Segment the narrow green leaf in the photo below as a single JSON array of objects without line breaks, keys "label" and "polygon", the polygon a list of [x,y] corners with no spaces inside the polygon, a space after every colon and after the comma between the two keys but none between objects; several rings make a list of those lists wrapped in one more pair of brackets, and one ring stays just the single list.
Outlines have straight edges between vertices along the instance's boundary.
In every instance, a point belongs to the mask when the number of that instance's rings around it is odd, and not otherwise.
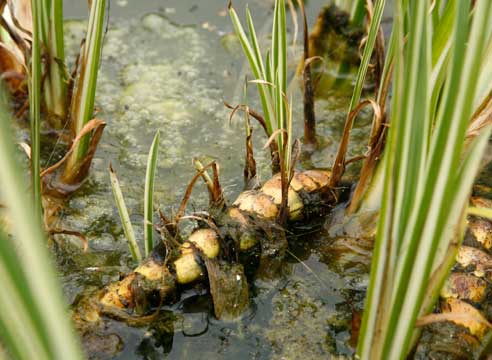
[{"label": "narrow green leaf", "polygon": [[[90,11],[88,27],[85,43],[81,59],[80,72],[77,89],[74,95],[74,102],[71,113],[74,134],[77,134],[84,126],[87,122],[93,118],[97,78],[102,48],[102,35],[104,27],[106,0],[93,0]],[[86,135],[80,140],[68,162],[68,168],[72,168],[85,157],[89,146],[90,135]]]},{"label": "narrow green leaf", "polygon": [[2,290],[0,293],[0,312],[1,336],[3,344],[11,353],[20,355],[16,358],[23,359],[30,359],[35,358],[48,359],[52,354],[49,348],[49,339],[46,338],[47,334],[43,333],[42,323],[37,315],[35,306],[32,301],[32,295],[27,287],[27,282],[24,276],[23,270],[18,267],[18,257],[10,239],[0,230],[0,278],[2,285]]},{"label": "narrow green leaf", "polygon": [[[452,36],[453,24],[456,17],[457,1],[448,1],[442,15],[439,19],[432,36],[432,68],[431,87],[432,91],[431,100],[431,116],[434,118],[436,114],[439,97],[440,97],[446,76],[447,67],[449,62],[449,57],[452,40]],[[439,13],[438,9],[436,8],[433,13]]]},{"label": "narrow green leaf", "polygon": [[[278,0],[278,25],[277,23],[278,42],[279,50],[278,48],[279,58],[278,62],[279,68],[279,80],[281,87],[281,91],[285,96],[287,87],[287,41],[286,37],[287,33],[286,28],[286,23],[285,0]],[[284,116],[285,119],[285,113]]]},{"label": "narrow green leaf", "polygon": [[[372,258],[369,284],[357,348],[357,354],[360,359],[376,359],[381,352],[384,339],[383,334],[377,334],[378,329],[385,325],[381,317],[388,300],[391,283],[387,278],[390,274],[388,270],[390,262],[395,257],[391,237],[394,208],[393,201],[393,196],[395,184],[394,171],[394,165],[396,154],[396,135],[401,126],[398,121],[394,121],[390,129],[383,159],[380,164],[383,184],[380,215],[378,223],[377,233]],[[392,109],[394,113],[399,113],[401,108],[404,71],[404,66],[401,54],[403,53],[403,12],[401,2],[396,2],[391,42],[394,56],[394,79],[392,103]],[[390,59],[389,54],[386,59]]]},{"label": "narrow green leaf", "polygon": [[[356,107],[359,104],[365,79],[374,48],[374,47],[379,29],[381,20],[384,10],[385,0],[377,0],[372,20],[369,26],[369,30],[360,66],[359,67],[355,85],[348,111],[347,112],[347,122],[351,113]],[[341,142],[338,147],[334,162],[332,166],[333,172],[330,182],[331,186],[336,186],[340,181],[342,174],[341,170],[345,161],[346,147]]]},{"label": "narrow green leaf", "polygon": [[[383,356],[391,357],[406,350],[410,338],[409,334],[418,313],[423,296],[424,289],[418,285],[426,281],[434,264],[437,248],[439,244],[436,240],[436,231],[441,232],[449,212],[448,192],[454,193],[451,174],[455,174],[460,160],[466,126],[471,114],[471,101],[475,92],[477,71],[472,71],[481,57],[483,44],[480,28],[485,20],[482,16],[475,15],[466,53],[464,48],[468,32],[468,10],[470,5],[468,1],[459,1],[455,29],[454,54],[450,69],[450,79],[447,83],[447,89],[444,93],[444,110],[440,112],[442,120],[438,120],[432,143],[428,162],[424,176],[425,182],[422,193],[418,198],[402,244],[408,244],[399,258],[396,270],[396,289],[393,294],[392,306],[389,312],[388,338]],[[490,7],[489,3],[479,2],[482,11],[489,12],[483,7]],[[418,273],[411,270],[418,267]]]},{"label": "narrow green leaf", "polygon": [[[273,83],[274,79],[274,76],[272,72],[271,63],[270,51],[267,51],[266,56],[266,81],[270,83]],[[270,89],[271,91],[273,90],[271,89]]]},{"label": "narrow green leaf", "polygon": [[[453,234],[466,206],[476,174],[490,134],[490,126],[480,136],[476,141],[472,149],[465,158],[462,166],[458,173],[451,176],[449,184],[446,188],[445,199],[445,204],[453,204],[453,206],[440,206],[441,212],[436,223],[428,223],[424,231],[421,243],[417,252],[418,256],[414,266],[422,271],[412,271],[407,286],[407,296],[403,301],[404,305],[399,317],[400,325],[397,327],[391,350],[388,354],[392,358],[397,354],[402,355],[408,353],[415,322],[422,306],[426,287],[421,285],[427,284],[432,269],[436,267],[435,260],[439,245],[449,244],[453,238]],[[437,293],[441,288],[431,290],[436,293],[433,298],[437,299]]]},{"label": "narrow green leaf", "polygon": [[[277,70],[275,77],[275,81],[274,92],[275,96],[274,100],[275,106],[275,112],[277,121],[276,128],[279,129],[284,129],[284,122],[283,101],[279,76],[279,71]],[[284,135],[281,131],[277,136],[277,143],[279,147],[279,156],[282,157],[284,156],[283,147],[283,137]]]},{"label": "narrow green leaf", "polygon": [[131,222],[118,179],[110,164],[109,173],[112,190],[115,200],[120,218],[126,239],[127,239],[130,251],[134,260],[139,263],[142,259],[142,257],[134,232]]},{"label": "narrow green leaf", "polygon": [[[425,258],[427,259],[433,255],[427,253],[417,256],[417,250],[422,228],[411,222],[406,228],[405,238],[403,239],[404,249],[403,255],[398,254],[399,260],[396,266],[396,274],[391,304],[388,313],[387,337],[385,337],[385,347],[382,356],[389,356],[390,352],[398,351],[394,346],[395,342],[401,344],[403,337],[406,336],[408,329],[414,325],[410,324],[400,325],[403,316],[410,314],[402,310],[409,303],[406,301],[401,301],[401,299],[406,299],[406,296],[411,297],[416,305],[417,301],[415,294],[408,294],[409,287],[407,285],[412,274],[412,270],[417,262]],[[395,224],[400,225],[399,220],[404,219],[408,222],[410,218],[410,214],[408,210],[405,212],[400,211],[399,217],[395,218]],[[408,162],[402,162],[401,167],[407,172],[401,175],[403,177],[408,176]],[[411,50],[418,38],[414,37],[411,41],[409,38],[409,49]],[[404,181],[401,187],[396,191],[405,191]],[[412,23],[412,17],[409,18],[410,23],[409,27],[415,26],[415,22]],[[410,4],[411,8],[415,12],[415,6],[418,4]],[[420,9],[420,18],[426,16],[422,13],[423,9]],[[404,142],[405,136],[403,131],[400,137]],[[408,235],[413,231],[414,237],[410,238]],[[431,188],[425,188],[424,191],[435,190]],[[418,217],[424,212],[421,208]],[[413,202],[420,201],[414,197]],[[401,348],[400,354],[406,350]],[[414,191],[415,188],[405,188]],[[407,146],[407,158],[409,148]],[[418,209],[418,203],[414,209]],[[400,229],[400,234],[404,231]],[[411,319],[406,319],[406,321],[411,321]],[[397,173],[400,174],[400,168]],[[415,18],[415,13],[412,14]],[[432,246],[432,244],[427,245]]]},{"label": "narrow green leaf", "polygon": [[475,176],[490,133],[490,128],[485,128],[469,151],[464,146],[466,133],[474,107],[481,103],[480,79],[487,73],[486,62],[489,36],[492,26],[487,19],[492,9],[492,2],[485,0],[476,1],[472,17],[469,12],[472,8],[469,0],[456,0],[454,9],[439,1],[433,4],[439,8],[430,21],[429,2],[396,2],[393,33],[395,64],[389,136],[383,159],[385,172],[382,195],[383,199],[368,292],[357,352],[360,359],[405,359],[420,330],[414,328],[416,318],[431,310],[441,285],[453,262],[452,254],[462,240],[464,212]]},{"label": "narrow green leaf", "polygon": [[257,59],[246,34],[242,26],[238,16],[236,12],[233,7],[230,7],[229,11],[232,22],[244,52],[250,64],[252,71],[256,78],[261,79],[261,70],[260,66],[257,61]]},{"label": "narrow green leaf", "polygon": [[[36,216],[32,204],[25,192],[26,187],[22,173],[18,166],[12,142],[13,136],[9,128],[12,121],[8,115],[4,93],[0,97],[0,182],[0,194],[3,204],[8,208],[8,214],[12,220],[12,228],[16,250],[21,255],[16,263],[16,267],[25,271],[26,288],[28,287],[31,294],[32,307],[39,318],[39,322],[42,326],[44,335],[37,333],[29,334],[38,338],[41,344],[43,335],[49,340],[47,351],[53,358],[64,359],[83,359],[75,336],[71,327],[60,285],[57,281],[57,276],[50,261],[50,256],[46,246],[46,240],[43,235],[40,218]],[[4,323],[7,329],[17,324]],[[21,302],[16,305],[21,306]]]},{"label": "narrow green leaf", "polygon": [[[475,177],[480,165],[483,153],[490,135],[490,126],[482,131],[478,139],[474,141],[471,148],[464,157],[463,163],[455,177],[454,191],[449,192],[449,203],[454,204],[447,218],[447,224],[442,227],[443,231],[439,233],[440,239],[432,270],[432,275],[429,281],[422,305],[419,312],[419,317],[432,312],[434,305],[438,299],[440,290],[449,274],[453,265],[456,261],[456,255],[462,243],[467,225],[466,217],[467,213],[464,209],[466,206]],[[415,339],[420,332],[416,329],[413,336]]]},{"label": "narrow green leaf", "polygon": [[355,26],[362,26],[363,24],[364,19],[365,15],[365,9],[366,1],[364,0],[353,0],[352,9],[351,7],[350,14],[350,20],[352,25]]},{"label": "narrow green leaf", "polygon": [[[254,76],[258,80],[266,80],[262,76],[261,68],[256,59],[256,56],[246,35],[239,19],[233,7],[230,7],[229,11],[232,22],[244,52],[247,58]],[[269,95],[271,91],[266,88],[264,84],[257,84],[264,113],[264,116],[268,134],[270,136],[273,132],[273,128],[272,121],[274,108]],[[256,38],[255,41],[257,43]]]},{"label": "narrow green leaf", "polygon": [[456,1],[448,1],[442,17],[441,17],[437,26],[433,33],[432,45],[432,64],[434,68],[441,58],[445,55],[446,51],[445,49],[449,46],[452,35],[453,26],[454,20],[456,16]]},{"label": "narrow green leaf", "polygon": [[253,55],[254,53],[256,63],[258,67],[258,71],[261,79],[266,79],[265,72],[265,67],[264,67],[260,49],[259,48],[258,41],[253,21],[248,5],[246,8],[246,13],[248,28],[250,35],[250,39],[254,50]]},{"label": "narrow green leaf", "polygon": [[[271,67],[270,71],[273,73],[274,85],[273,94],[274,92],[274,104],[276,123],[276,129],[286,129],[286,110],[283,98],[286,94],[287,74],[287,51],[286,28],[285,4],[284,0],[278,0],[275,2],[274,17],[272,31],[271,56]],[[280,132],[277,137],[277,143],[279,146],[279,156],[284,158],[283,143],[284,143],[283,138],[284,134]]]},{"label": "narrow green leaf", "polygon": [[[277,115],[280,117],[279,123],[280,124],[279,128],[287,129],[287,109],[285,105],[284,98],[287,92],[287,39],[285,3],[285,0],[278,0],[278,10],[279,12],[278,17],[279,19],[277,33],[278,31],[279,43],[278,42],[279,50],[279,70],[278,68],[279,76],[280,93],[281,97],[277,100],[280,102],[280,109],[281,113]],[[291,150],[287,149],[287,153]]]},{"label": "narrow green leaf", "polygon": [[278,22],[279,24],[279,0],[275,0],[274,16],[272,28],[271,53],[271,59],[272,63],[271,66],[275,76],[279,68],[279,36],[278,31],[279,27]]},{"label": "narrow green leaf", "polygon": [[41,116],[40,112],[41,106],[41,80],[42,76],[41,67],[41,43],[40,34],[42,10],[42,2],[39,0],[34,0],[31,2],[32,10],[32,16],[33,26],[32,41],[29,79],[28,83],[29,89],[29,102],[31,130],[31,170],[32,188],[36,215],[40,220],[42,215],[41,190],[40,169],[40,128]]},{"label": "narrow green leaf", "polygon": [[477,95],[474,104],[474,108],[478,107],[492,92],[492,36],[489,37],[487,49],[486,49],[484,54],[480,72],[481,74],[479,81],[477,91]]},{"label": "narrow green leaf", "polygon": [[[395,250],[398,251],[400,246],[405,246],[402,241],[409,217],[416,199],[423,188],[423,173],[425,169],[425,160],[427,155],[429,136],[432,123],[429,112],[429,81],[431,66],[431,48],[430,29],[428,21],[428,8],[424,2],[411,2],[410,10],[412,14],[411,18],[408,46],[404,60],[406,69],[403,80],[403,93],[402,102],[398,116],[403,126],[398,134],[395,167],[395,173],[397,185],[395,196],[395,220],[394,237],[397,241]],[[415,189],[411,193],[402,189]]]},{"label": "narrow green leaf", "polygon": [[63,17],[63,0],[42,1],[43,10],[42,11],[42,41],[48,57],[47,61],[48,65],[47,70],[48,70],[43,84],[45,105],[48,114],[57,116],[59,118],[54,124],[58,127],[64,126],[62,120],[66,117],[67,107],[68,83],[64,66],[65,59],[64,40]]},{"label": "narrow green leaf", "polygon": [[148,156],[146,174],[145,182],[144,205],[144,233],[145,251],[147,257],[154,246],[153,237],[153,206],[154,184],[157,161],[160,133],[158,130],[154,137]]},{"label": "narrow green leaf", "polygon": [[377,0],[374,10],[373,18],[370,24],[369,30],[366,43],[364,47],[364,51],[362,56],[361,63],[359,67],[353,94],[351,100],[348,113],[349,113],[356,107],[360,100],[361,95],[365,79],[373,51],[377,35],[380,25],[385,5],[385,0]]}]

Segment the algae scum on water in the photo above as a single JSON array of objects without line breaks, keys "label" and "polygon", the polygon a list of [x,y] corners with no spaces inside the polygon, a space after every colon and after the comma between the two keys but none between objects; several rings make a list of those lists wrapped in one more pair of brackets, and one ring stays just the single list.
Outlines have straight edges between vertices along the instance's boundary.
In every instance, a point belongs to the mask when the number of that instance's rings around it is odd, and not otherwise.
[{"label": "algae scum on water", "polygon": [[[194,26],[177,25],[161,14],[151,13],[131,20],[111,19],[105,38],[96,99],[97,117],[105,120],[108,124],[94,160],[91,175],[85,186],[71,199],[60,221],[60,228],[75,229],[86,235],[89,241],[89,251],[83,255],[77,247],[78,240],[65,237],[64,245],[58,250],[65,291],[71,301],[88,289],[116,280],[133,266],[111,192],[108,171],[110,161],[117,172],[137,237],[142,239],[144,177],[148,151],[155,132],[161,131],[154,198],[158,207],[169,213],[176,210],[186,186],[194,173],[192,157],[218,161],[221,171],[221,180],[227,199],[232,200],[243,190],[244,127],[240,116],[229,125],[229,112],[221,101],[239,102],[230,94],[241,93],[242,84],[231,86],[240,75],[243,63],[221,46],[221,36],[231,36],[225,32],[204,30]],[[91,350],[94,356],[115,356],[119,358],[156,358],[165,353],[171,358],[228,358],[235,355],[241,358],[293,358],[302,353],[308,358],[317,358],[332,353],[350,355],[351,351],[348,345],[350,324],[353,308],[346,305],[346,298],[360,292],[364,279],[357,273],[341,275],[329,264],[323,263],[318,252],[327,235],[316,233],[303,250],[296,251],[278,279],[257,282],[253,285],[250,307],[238,321],[229,322],[214,319],[212,303],[206,289],[188,289],[174,306],[162,309],[158,319],[148,326],[134,328],[109,319],[104,333],[92,335]],[[345,117],[346,95],[334,94],[329,98],[317,102],[319,133],[327,137],[325,148],[310,159],[315,166],[331,162]],[[269,155],[261,149],[266,140],[258,128],[255,132],[255,155],[263,181],[269,177]],[[82,22],[72,20],[65,23],[73,59],[86,25]],[[206,189],[199,184],[193,193],[191,210],[207,209]],[[302,127],[302,103],[294,102],[295,133],[300,136]],[[367,122],[354,128],[354,137],[363,137],[368,127]],[[361,152],[359,146],[353,153]]]}]

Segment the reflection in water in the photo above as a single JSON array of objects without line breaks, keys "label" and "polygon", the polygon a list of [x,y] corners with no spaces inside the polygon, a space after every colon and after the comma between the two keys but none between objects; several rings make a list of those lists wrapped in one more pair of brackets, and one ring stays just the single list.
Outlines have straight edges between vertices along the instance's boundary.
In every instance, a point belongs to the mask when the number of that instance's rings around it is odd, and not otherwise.
[{"label": "reflection in water", "polygon": [[175,319],[172,312],[168,311],[163,311],[159,318],[150,325],[145,334],[144,337],[136,349],[136,354],[146,359],[151,359],[158,358],[159,355],[170,353],[173,347],[174,325]]}]

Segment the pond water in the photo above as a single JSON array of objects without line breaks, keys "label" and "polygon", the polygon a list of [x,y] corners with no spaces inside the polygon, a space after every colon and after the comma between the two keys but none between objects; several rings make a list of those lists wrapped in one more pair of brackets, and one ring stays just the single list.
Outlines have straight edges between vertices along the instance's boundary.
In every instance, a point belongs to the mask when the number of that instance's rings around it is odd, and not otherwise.
[{"label": "pond water", "polygon": [[[80,231],[89,238],[89,251],[83,254],[76,239],[68,239],[57,253],[66,294],[70,303],[89,286],[101,286],[134,267],[120,224],[109,181],[108,168],[111,161],[119,177],[137,237],[143,239],[143,193],[147,153],[155,132],[160,129],[159,156],[155,189],[155,202],[166,214],[175,211],[194,172],[191,159],[217,160],[226,197],[231,203],[243,189],[244,121],[239,115],[230,124],[228,111],[223,104],[223,100],[236,104],[241,101],[247,65],[232,30],[225,0],[190,1],[166,0],[112,0],[104,46],[96,99],[99,117],[108,123],[95,158],[90,178],[70,201],[60,220],[60,227]],[[275,358],[293,359],[301,356],[306,359],[325,357],[329,354],[352,355],[349,331],[354,308],[359,307],[365,283],[365,265],[343,267],[325,252],[328,234],[319,232],[292,240],[291,256],[287,259],[282,276],[272,281],[256,281],[253,285],[250,309],[234,323],[214,319],[210,298],[204,288],[187,290],[176,304],[164,308],[158,322],[146,327],[134,328],[115,321],[109,321],[107,334],[116,334],[123,349],[113,357],[120,359],[158,359],[164,354],[170,359],[197,359],[220,358],[254,359]],[[324,148],[313,155],[309,166],[327,167],[332,163],[351,93],[332,91],[316,102],[318,131],[324,138]],[[68,47],[73,59],[85,27],[86,3],[66,1]],[[250,5],[261,40],[267,43],[272,19],[271,1],[249,0]],[[262,148],[266,140],[260,128],[255,126],[255,155],[262,181],[270,176],[268,155]],[[293,83],[295,134],[302,136],[302,99],[296,79]],[[352,137],[357,145],[350,153],[360,154],[369,122],[367,118],[355,126]],[[195,189],[189,209],[206,210],[208,199],[205,188],[200,184]],[[325,0],[307,1],[308,17],[312,23]],[[300,50],[299,46],[289,48],[291,70],[295,69]],[[249,91],[249,105],[259,108],[254,91]],[[244,15],[245,1],[234,1],[240,16]],[[49,151],[55,158],[56,148]]]}]

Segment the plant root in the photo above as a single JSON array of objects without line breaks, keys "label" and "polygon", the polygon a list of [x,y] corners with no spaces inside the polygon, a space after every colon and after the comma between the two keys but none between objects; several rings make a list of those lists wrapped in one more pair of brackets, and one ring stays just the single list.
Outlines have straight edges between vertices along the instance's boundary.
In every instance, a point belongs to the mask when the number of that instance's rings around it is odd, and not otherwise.
[{"label": "plant root", "polygon": [[[117,282],[108,284],[105,288],[81,297],[75,303],[73,309],[73,319],[81,331],[101,323],[103,315],[133,324],[153,320],[147,316],[162,304],[173,302],[178,295],[181,287],[201,281],[208,280],[214,304],[215,315],[219,318],[231,319],[240,315],[249,304],[247,283],[243,266],[239,261],[242,256],[260,247],[260,254],[256,267],[256,276],[267,279],[276,276],[287,248],[285,229],[275,223],[282,199],[281,180],[277,174],[259,189],[243,192],[229,208],[211,223],[206,220],[203,227],[196,228],[186,240],[177,246],[168,245],[163,241],[158,243],[148,258],[143,261],[135,270]],[[293,174],[288,191],[288,220],[293,222],[303,219],[316,219],[326,213],[334,206],[339,194],[328,186],[330,175],[329,171],[311,170]],[[163,234],[172,235],[167,230],[168,219],[163,217],[165,222]],[[174,235],[173,242],[178,236]]]}]

